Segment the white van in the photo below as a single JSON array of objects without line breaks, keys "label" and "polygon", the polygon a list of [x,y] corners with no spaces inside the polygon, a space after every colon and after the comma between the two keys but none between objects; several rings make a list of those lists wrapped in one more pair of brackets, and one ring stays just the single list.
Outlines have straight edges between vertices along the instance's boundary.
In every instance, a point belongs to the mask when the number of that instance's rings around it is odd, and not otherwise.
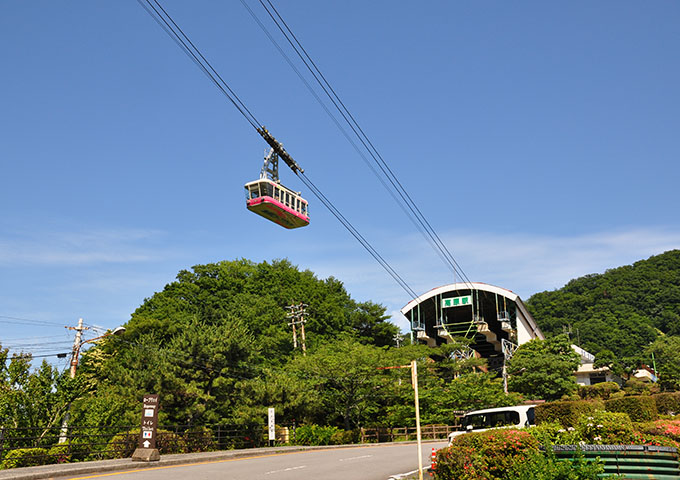
[{"label": "white van", "polygon": [[535,405],[523,405],[519,406],[515,406],[494,408],[472,411],[465,414],[463,418],[463,430],[453,432],[448,436],[449,446],[452,444],[454,438],[469,432],[479,432],[491,429],[506,427],[511,427],[520,428],[535,425],[535,416],[534,409]]}]

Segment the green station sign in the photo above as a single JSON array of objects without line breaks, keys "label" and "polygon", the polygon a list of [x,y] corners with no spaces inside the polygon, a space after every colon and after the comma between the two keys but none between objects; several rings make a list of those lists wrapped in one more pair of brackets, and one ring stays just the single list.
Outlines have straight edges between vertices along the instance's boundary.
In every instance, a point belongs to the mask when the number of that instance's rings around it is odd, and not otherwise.
[{"label": "green station sign", "polygon": [[465,296],[456,297],[450,298],[446,298],[442,299],[441,307],[444,308],[472,305],[472,295],[467,295]]}]

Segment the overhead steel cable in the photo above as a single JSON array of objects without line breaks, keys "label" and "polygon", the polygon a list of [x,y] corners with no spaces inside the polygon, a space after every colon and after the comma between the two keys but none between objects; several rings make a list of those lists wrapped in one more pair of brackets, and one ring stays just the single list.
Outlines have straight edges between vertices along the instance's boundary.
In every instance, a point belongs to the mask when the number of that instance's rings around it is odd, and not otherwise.
[{"label": "overhead steel cable", "polygon": [[[470,288],[474,289],[472,283],[422,212],[415,203],[382,156],[337,94],[321,71],[270,0],[258,0],[262,6],[302,61],[343,118],[347,123],[402,199],[404,205],[410,210],[411,214],[407,212],[402,204],[398,201],[382,179],[380,180],[417,228],[435,250],[454,275],[458,274],[461,278]],[[253,17],[300,77],[301,75],[276,42],[245,2],[241,0]],[[333,118],[325,105],[313,91],[316,99]],[[307,81],[303,79],[304,83],[312,90]],[[370,169],[377,175],[376,169]]]},{"label": "overhead steel cable", "polygon": [[418,297],[415,292],[391,266],[372,246],[356,229],[312,182],[303,172],[299,176],[305,184],[315,195],[343,225],[369,253],[392,277],[406,292],[414,298]]},{"label": "overhead steel cable", "polygon": [[[408,218],[412,221],[414,225],[426,239],[445,264],[449,265],[448,259],[444,256],[433,241],[426,233],[398,198],[394,192],[398,190],[392,181],[394,188],[390,188],[386,183],[385,178],[390,179],[388,175],[381,176],[375,168],[373,164],[355,142],[336,117],[330,110],[304,76],[267,29],[247,3],[243,0],[240,0],[242,4],[296,74],[336,126],[368,167],[382,184],[385,189]],[[364,141],[355,130],[354,133],[364,145],[364,148],[370,152]],[[454,276],[457,274],[455,270],[449,266]],[[336,107],[343,116],[345,116],[336,103]],[[349,126],[354,130],[352,124],[345,118]],[[332,97],[326,92],[331,101],[335,103]],[[308,65],[307,68],[315,75]]]},{"label": "overhead steel cable", "polygon": [[[152,0],[158,8],[153,5],[150,0],[137,0],[140,4],[189,57],[211,80],[217,87],[231,102],[256,130],[261,125],[246,106],[201,53],[198,49],[157,0]],[[151,10],[157,14],[154,16]]]},{"label": "overhead steel cable", "polygon": [[304,175],[304,171],[283,148],[282,144],[278,142],[256,118],[201,53],[198,49],[157,0],[141,0],[137,0],[162,28],[189,57],[211,80],[223,93],[263,138],[279,155],[293,171],[341,223],[406,292],[413,297],[417,296],[414,291],[396,272],[393,268],[338,210],[333,204],[309,178]]},{"label": "overhead steel cable", "polygon": [[[297,38],[283,18],[270,0],[265,0],[275,13],[276,19],[263,0],[258,0],[269,15],[331,101],[347,123],[397,191],[404,201],[422,227],[416,226],[436,250],[455,275],[456,273],[472,287],[469,279],[448,249],[427,220],[377,149],[365,133],[349,110]],[[414,218],[407,213],[411,221],[415,223]],[[284,25],[285,31],[281,26],[280,22]],[[304,54],[300,54],[300,49]],[[314,68],[310,68],[310,63]],[[342,107],[338,107],[338,102]],[[290,36],[295,42],[291,41]]]}]

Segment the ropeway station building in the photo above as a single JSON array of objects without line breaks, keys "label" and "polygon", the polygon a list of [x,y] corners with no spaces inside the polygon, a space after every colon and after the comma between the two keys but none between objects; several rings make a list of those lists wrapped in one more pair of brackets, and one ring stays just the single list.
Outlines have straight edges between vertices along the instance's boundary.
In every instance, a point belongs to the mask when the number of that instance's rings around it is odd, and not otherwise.
[{"label": "ropeway station building", "polygon": [[410,321],[412,334],[415,340],[435,346],[451,342],[457,337],[465,337],[471,341],[469,354],[486,359],[490,369],[502,369],[504,359],[510,357],[517,346],[536,338],[545,338],[518,295],[507,289],[479,282],[464,282],[451,284],[435,288],[411,301],[400,312]]}]

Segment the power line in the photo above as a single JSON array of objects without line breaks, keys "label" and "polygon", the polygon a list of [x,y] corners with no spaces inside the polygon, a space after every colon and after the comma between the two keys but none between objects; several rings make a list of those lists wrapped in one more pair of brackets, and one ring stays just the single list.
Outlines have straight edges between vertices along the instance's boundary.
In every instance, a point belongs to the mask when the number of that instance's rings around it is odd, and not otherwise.
[{"label": "power line", "polygon": [[8,316],[0,315],[0,319],[6,319],[4,320],[0,320],[0,323],[20,324],[27,325],[45,326],[56,327],[63,327],[63,324],[62,324],[40,320],[30,319]]}]

